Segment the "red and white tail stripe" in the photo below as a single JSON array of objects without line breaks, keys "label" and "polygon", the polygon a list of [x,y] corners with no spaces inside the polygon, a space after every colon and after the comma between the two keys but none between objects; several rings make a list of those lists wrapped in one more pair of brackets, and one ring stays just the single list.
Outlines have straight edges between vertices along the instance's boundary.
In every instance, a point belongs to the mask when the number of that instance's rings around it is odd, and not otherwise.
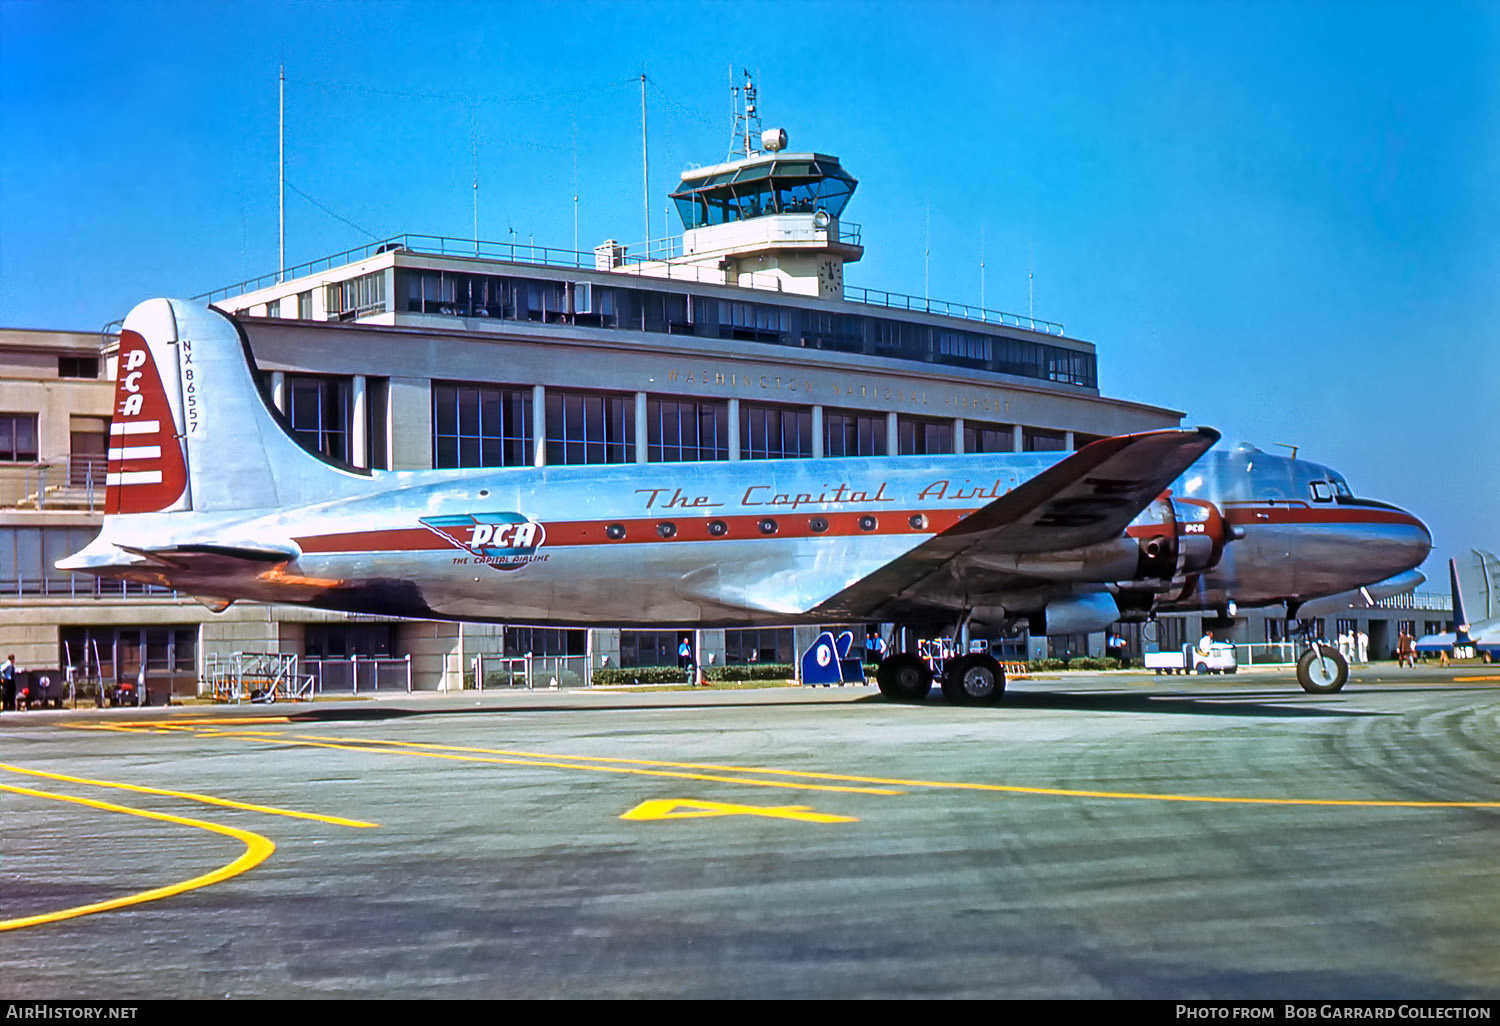
[{"label": "red and white tail stripe", "polygon": [[186,467],[170,404],[148,342],[139,332],[128,329],[121,332],[115,403],[109,438],[105,507],[107,515],[150,512],[167,509],[181,498],[187,485]]}]

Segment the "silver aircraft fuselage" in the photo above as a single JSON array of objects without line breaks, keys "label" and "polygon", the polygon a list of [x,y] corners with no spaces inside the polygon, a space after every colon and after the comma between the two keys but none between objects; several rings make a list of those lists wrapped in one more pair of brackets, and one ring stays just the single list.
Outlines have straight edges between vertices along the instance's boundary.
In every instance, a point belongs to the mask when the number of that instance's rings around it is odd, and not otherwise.
[{"label": "silver aircraft fuselage", "polygon": [[399,616],[556,625],[752,626],[804,622],[944,621],[982,611],[981,619],[1047,616],[1048,630],[1101,629],[1120,615],[1300,602],[1384,581],[1418,566],[1431,547],[1427,528],[1408,512],[1353,496],[1342,476],[1326,467],[1249,448],[1205,452],[1219,436],[1209,429],[1151,432],[1102,440],[1076,453],[993,454],[366,472],[330,465],[299,447],[259,388],[244,337],[221,313],[158,299],[136,308],[122,332],[104,528],[98,539],[59,567],[165,586],[219,601],[248,599]]}]

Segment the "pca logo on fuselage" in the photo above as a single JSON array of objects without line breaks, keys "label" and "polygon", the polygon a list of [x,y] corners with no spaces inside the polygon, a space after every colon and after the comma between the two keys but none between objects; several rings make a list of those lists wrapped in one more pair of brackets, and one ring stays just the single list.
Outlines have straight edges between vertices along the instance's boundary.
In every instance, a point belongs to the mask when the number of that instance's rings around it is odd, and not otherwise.
[{"label": "pca logo on fuselage", "polygon": [[477,562],[505,571],[517,570],[530,563],[545,560],[546,556],[537,554],[545,541],[545,527],[521,514],[512,512],[451,515],[421,518],[422,524],[455,546],[472,554]]}]

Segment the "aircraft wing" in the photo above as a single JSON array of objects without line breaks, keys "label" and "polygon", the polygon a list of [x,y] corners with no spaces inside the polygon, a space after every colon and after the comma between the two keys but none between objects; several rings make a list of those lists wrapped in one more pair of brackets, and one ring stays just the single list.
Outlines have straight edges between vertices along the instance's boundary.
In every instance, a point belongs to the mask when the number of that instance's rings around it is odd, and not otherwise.
[{"label": "aircraft wing", "polygon": [[817,611],[860,620],[881,619],[902,609],[929,604],[923,598],[948,592],[975,558],[982,555],[1012,555],[1064,551],[1117,538],[1137,515],[1220,438],[1218,431],[1204,427],[1184,430],[1168,430],[1106,438],[1086,446],[819,605]]}]

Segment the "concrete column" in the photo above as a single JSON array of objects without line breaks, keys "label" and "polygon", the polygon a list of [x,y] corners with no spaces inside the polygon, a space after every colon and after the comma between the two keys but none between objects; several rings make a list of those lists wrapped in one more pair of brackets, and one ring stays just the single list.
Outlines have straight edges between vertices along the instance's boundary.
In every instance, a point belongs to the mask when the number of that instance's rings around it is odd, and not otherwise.
[{"label": "concrete column", "polygon": [[824,441],[823,405],[813,405],[812,409],[812,458],[821,458],[825,456]]},{"label": "concrete column", "polygon": [[887,441],[887,455],[893,456],[899,454],[899,440],[898,413],[891,412],[886,415]]},{"label": "concrete column", "polygon": [[725,665],[726,651],[725,631],[721,629],[703,629],[698,632],[701,646],[699,653],[700,664],[704,667]]},{"label": "concrete column", "polygon": [[461,631],[458,623],[426,621],[411,621],[398,627],[398,643],[404,654],[411,654],[413,687],[417,691],[461,690],[464,667]]},{"label": "concrete column", "polygon": [[[648,462],[649,449],[648,444],[649,425],[648,414],[647,393],[638,391],[635,395],[635,454],[634,461],[640,465]],[[616,656],[616,665],[618,662],[618,638],[616,638],[615,646]]]},{"label": "concrete column", "polygon": [[285,372],[273,371],[271,376],[272,398],[274,406],[283,413],[287,412]]},{"label": "concrete column", "polygon": [[545,392],[544,386],[539,384],[532,387],[532,419],[534,438],[533,466],[538,467],[546,467],[546,440],[547,434]]},{"label": "concrete column", "polygon": [[729,398],[728,403],[728,457],[730,461],[737,461],[741,460],[740,411],[738,398]]},{"label": "concrete column", "polygon": [[430,381],[424,378],[391,377],[388,383],[388,408],[386,420],[388,468],[392,470],[410,470],[431,469],[433,465],[433,443],[432,398]]},{"label": "concrete column", "polygon": [[965,443],[964,439],[965,423],[964,418],[958,417],[953,419],[954,445],[954,453],[962,456],[965,452]]},{"label": "concrete column", "polygon": [[591,666],[595,669],[606,666],[617,669],[620,665],[620,629],[591,629],[590,634],[590,646]]},{"label": "concrete column", "polygon": [[369,453],[367,393],[367,378],[363,375],[354,375],[351,390],[350,463],[357,467],[366,468],[370,466]]},{"label": "concrete column", "polygon": [[1021,424],[1015,424],[1013,427],[1013,451],[1018,452],[1023,452],[1023,430]]},{"label": "concrete column", "polygon": [[1075,433],[1071,430],[1065,431],[1065,450],[1070,452],[1075,450]]}]

